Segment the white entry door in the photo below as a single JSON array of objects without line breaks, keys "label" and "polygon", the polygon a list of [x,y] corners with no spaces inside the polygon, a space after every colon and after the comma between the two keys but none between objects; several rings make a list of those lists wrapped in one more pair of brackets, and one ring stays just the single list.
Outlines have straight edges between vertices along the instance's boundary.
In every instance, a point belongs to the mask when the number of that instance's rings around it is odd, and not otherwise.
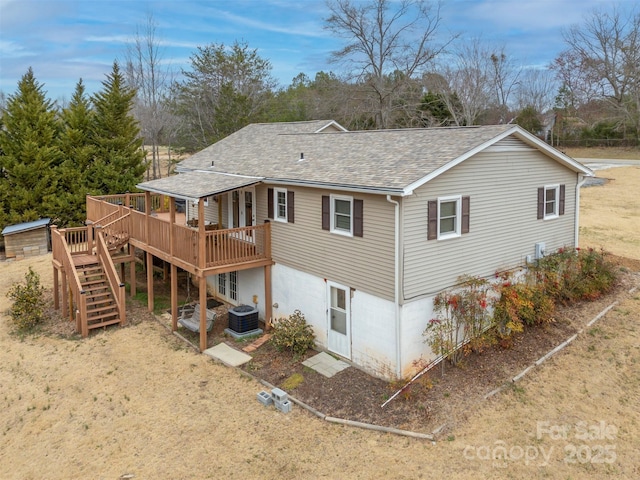
[{"label": "white entry door", "polygon": [[328,292],[328,333],[327,346],[328,350],[348,359],[351,359],[351,335],[350,312],[350,289],[331,282],[327,282]]}]

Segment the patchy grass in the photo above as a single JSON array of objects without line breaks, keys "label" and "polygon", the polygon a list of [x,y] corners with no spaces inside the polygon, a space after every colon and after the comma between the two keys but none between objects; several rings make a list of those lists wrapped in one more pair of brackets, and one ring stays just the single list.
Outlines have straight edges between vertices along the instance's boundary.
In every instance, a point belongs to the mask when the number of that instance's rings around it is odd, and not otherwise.
[{"label": "patchy grass", "polygon": [[639,160],[640,158],[640,148],[636,147],[585,147],[575,148],[560,148],[561,151],[574,158],[595,158]]}]

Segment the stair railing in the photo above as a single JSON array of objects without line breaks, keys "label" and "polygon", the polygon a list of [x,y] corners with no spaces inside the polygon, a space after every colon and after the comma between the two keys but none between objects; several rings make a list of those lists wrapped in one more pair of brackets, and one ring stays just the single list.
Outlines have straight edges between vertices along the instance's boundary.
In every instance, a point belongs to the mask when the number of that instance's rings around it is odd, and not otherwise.
[{"label": "stair railing", "polygon": [[[127,211],[127,213],[116,218],[112,220],[108,223],[104,223],[100,224],[105,235],[112,238],[117,239],[119,234],[126,233],[128,238],[130,235],[130,211]],[[95,225],[96,229],[99,225]],[[107,246],[109,246],[109,242],[107,242]]]},{"label": "stair railing", "polygon": [[120,325],[124,325],[126,321],[125,294],[125,285],[120,279],[107,246],[105,239],[105,235],[100,225],[95,225],[95,231],[96,253],[102,266],[113,294],[120,320]]},{"label": "stair railing", "polygon": [[[72,258],[71,251],[67,243],[64,232],[58,230],[56,224],[51,227],[51,237],[53,258],[62,264],[64,274],[67,278],[68,284],[72,293],[72,297],[76,302],[75,319],[73,305],[69,305],[70,320],[76,320],[76,329],[84,336],[88,336],[87,317],[86,293],[83,289],[74,263]],[[62,295],[66,295],[65,291]]]}]

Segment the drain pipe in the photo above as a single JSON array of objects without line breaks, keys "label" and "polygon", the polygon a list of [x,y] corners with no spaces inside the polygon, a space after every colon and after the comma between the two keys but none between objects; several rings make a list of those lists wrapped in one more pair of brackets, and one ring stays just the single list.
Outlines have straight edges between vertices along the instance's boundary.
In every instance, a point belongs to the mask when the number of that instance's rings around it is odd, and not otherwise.
[{"label": "drain pipe", "polygon": [[578,181],[576,186],[575,203],[575,217],[574,236],[575,248],[579,247],[579,218],[580,196],[580,190],[587,180],[586,176],[578,174]]},{"label": "drain pipe", "polygon": [[394,299],[395,307],[396,345],[396,374],[397,378],[401,378],[402,374],[401,337],[401,320],[399,303],[400,293],[400,217],[399,213],[400,206],[399,202],[392,199],[390,194],[386,198],[389,203],[393,203],[395,207],[394,248],[394,253],[395,257],[394,262]]}]

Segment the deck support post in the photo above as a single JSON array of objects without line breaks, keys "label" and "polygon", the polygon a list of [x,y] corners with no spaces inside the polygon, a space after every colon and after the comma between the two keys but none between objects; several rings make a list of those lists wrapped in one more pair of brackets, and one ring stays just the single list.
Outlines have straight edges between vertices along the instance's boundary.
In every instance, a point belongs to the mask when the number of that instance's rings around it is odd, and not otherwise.
[{"label": "deck support post", "polygon": [[153,280],[153,255],[148,252],[145,252],[146,262],[147,285],[148,307],[148,311],[153,312],[154,308],[154,303]]},{"label": "deck support post", "polygon": [[67,273],[63,269],[61,277],[61,289],[62,305],[62,309],[61,313],[62,317],[66,317],[68,313],[67,287]]},{"label": "deck support post", "polygon": [[176,332],[177,328],[177,322],[178,300],[178,275],[177,266],[171,263],[170,270],[171,296],[171,307],[172,327],[172,331]]},{"label": "deck support post", "polygon": [[207,349],[207,329],[206,325],[207,319],[207,279],[205,275],[199,276],[199,292],[200,314],[200,351],[202,352]]},{"label": "deck support post", "polygon": [[130,296],[133,297],[136,295],[136,258],[135,247],[129,243],[130,254],[131,258],[130,265]]},{"label": "deck support post", "polygon": [[53,282],[54,304],[54,309],[57,310],[60,308],[59,293],[59,279],[58,274],[59,276],[58,268],[54,266],[53,269]]}]

